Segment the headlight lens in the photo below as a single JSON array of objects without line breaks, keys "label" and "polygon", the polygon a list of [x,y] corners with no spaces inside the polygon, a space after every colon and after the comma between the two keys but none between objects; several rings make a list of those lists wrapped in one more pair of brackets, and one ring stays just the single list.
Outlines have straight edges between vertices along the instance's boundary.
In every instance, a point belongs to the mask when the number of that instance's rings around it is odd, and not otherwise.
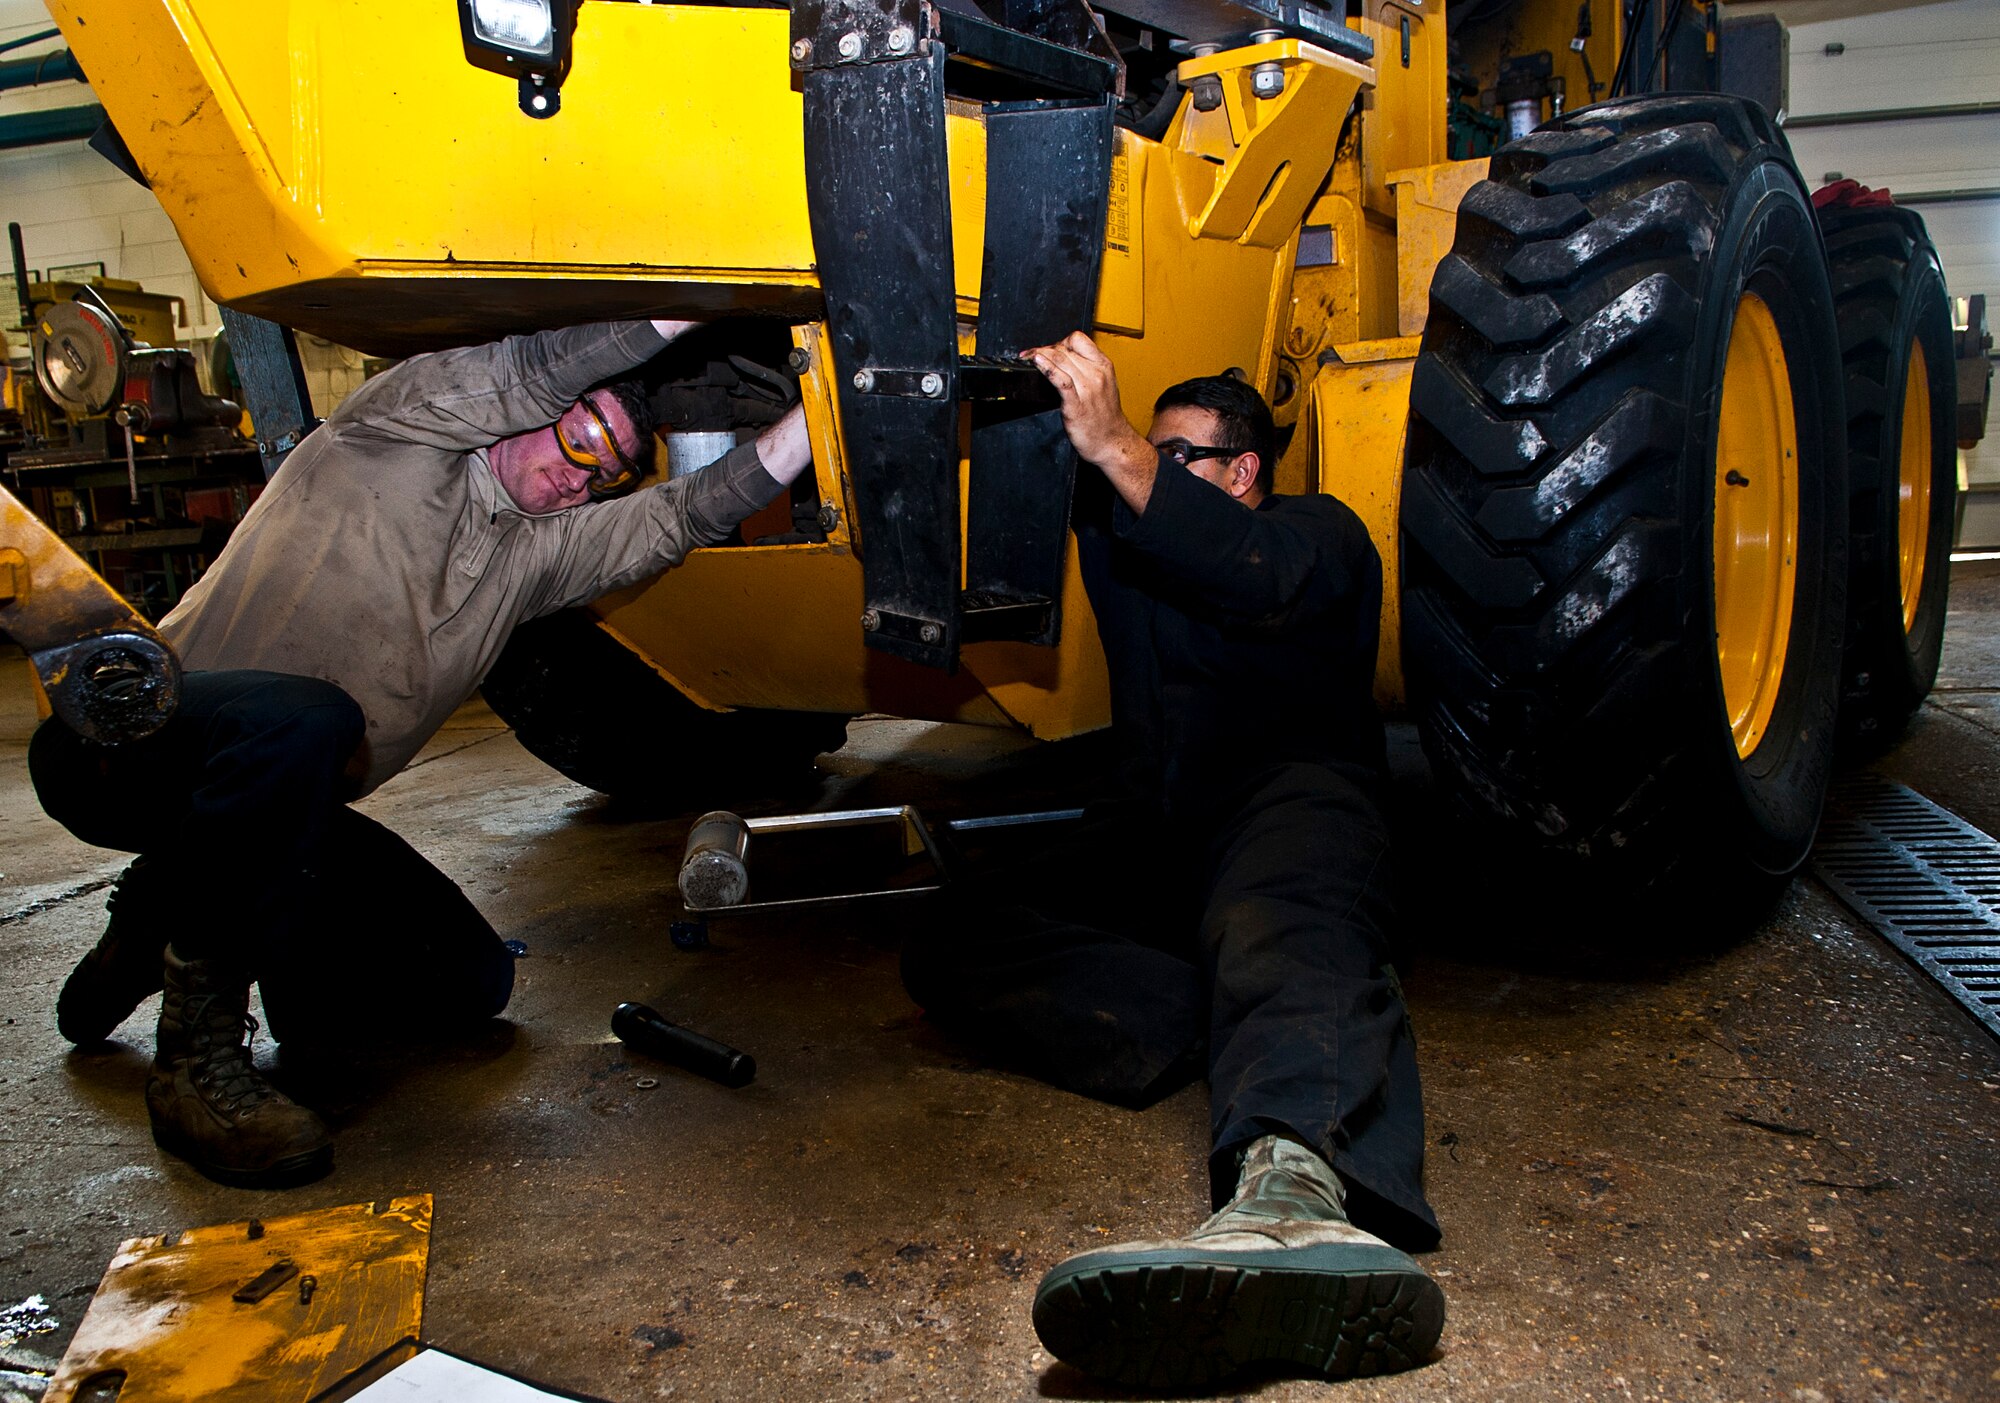
[{"label": "headlight lens", "polygon": [[472,0],[472,24],[475,37],[486,43],[528,55],[545,56],[552,54],[554,46],[554,26],[549,0]]}]

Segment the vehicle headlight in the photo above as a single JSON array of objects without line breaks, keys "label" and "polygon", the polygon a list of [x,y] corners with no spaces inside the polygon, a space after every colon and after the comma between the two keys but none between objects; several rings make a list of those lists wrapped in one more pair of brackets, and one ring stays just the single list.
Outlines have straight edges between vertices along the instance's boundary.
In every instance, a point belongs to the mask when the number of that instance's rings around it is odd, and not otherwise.
[{"label": "vehicle headlight", "polygon": [[466,59],[476,67],[518,78],[521,111],[538,119],[552,116],[560,109],[559,89],[569,70],[578,0],[457,0]]},{"label": "vehicle headlight", "polygon": [[554,53],[554,19],[549,0],[467,0],[474,37],[495,46],[524,56],[548,57]]}]

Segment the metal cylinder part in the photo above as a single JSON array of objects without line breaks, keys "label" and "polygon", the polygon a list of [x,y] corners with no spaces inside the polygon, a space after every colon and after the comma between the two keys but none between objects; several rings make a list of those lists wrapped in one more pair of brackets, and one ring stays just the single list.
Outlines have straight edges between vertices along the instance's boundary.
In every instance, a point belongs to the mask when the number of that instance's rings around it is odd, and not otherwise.
[{"label": "metal cylinder part", "polygon": [[1506,106],[1505,115],[1507,139],[1511,141],[1527,136],[1541,123],[1541,107],[1540,98],[1509,102]]},{"label": "metal cylinder part", "polygon": [[[1188,86],[1194,108],[1203,112],[1215,111],[1221,107],[1223,96],[1219,78],[1211,74],[1195,78]],[[1212,43],[1197,43],[1190,46],[1191,53],[1196,57],[1205,57],[1220,51],[1220,45]]]},{"label": "metal cylinder part", "polygon": [[668,468],[670,478],[677,478],[709,466],[737,446],[734,430],[704,432],[675,432],[667,434]]},{"label": "metal cylinder part", "polygon": [[127,358],[125,335],[113,315],[92,304],[68,300],[46,308],[31,324],[31,350],[36,376],[44,392],[72,417],[104,413],[115,401],[126,380]]},{"label": "metal cylinder part", "polygon": [[711,811],[698,818],[688,834],[679,876],[679,886],[685,906],[694,911],[716,910],[742,904],[749,886],[745,858],[748,840],[748,826],[741,817],[726,811]]}]

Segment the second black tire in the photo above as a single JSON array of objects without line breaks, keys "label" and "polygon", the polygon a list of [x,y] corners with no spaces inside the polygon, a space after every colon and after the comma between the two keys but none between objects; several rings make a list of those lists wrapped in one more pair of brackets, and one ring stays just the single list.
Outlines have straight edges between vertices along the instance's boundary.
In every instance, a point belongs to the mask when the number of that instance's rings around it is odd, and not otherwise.
[{"label": "second black tire", "polygon": [[1777,889],[1808,853],[1831,771],[1846,577],[1847,494],[1832,297],[1814,213],[1782,137],[1760,108],[1728,97],[1663,95],[1580,109],[1503,149],[1461,205],[1453,251],[1439,264],[1413,386],[1401,512],[1403,657],[1410,699],[1434,772],[1497,832],[1542,853],[1576,858],[1618,893],[1687,896],[1738,914]]},{"label": "second black tire", "polygon": [[1935,680],[1942,648],[1956,498],[1955,371],[1952,319],[1940,262],[1918,213],[1893,206],[1830,209],[1821,214],[1835,297],[1844,374],[1850,494],[1849,618],[1843,691],[1842,731],[1862,749],[1879,747],[1898,735]]}]

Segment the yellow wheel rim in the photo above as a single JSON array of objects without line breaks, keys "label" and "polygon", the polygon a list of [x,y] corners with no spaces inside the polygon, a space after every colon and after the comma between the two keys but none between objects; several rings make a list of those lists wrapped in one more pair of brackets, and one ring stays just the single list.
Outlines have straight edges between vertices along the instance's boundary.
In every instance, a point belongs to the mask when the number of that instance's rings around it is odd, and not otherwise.
[{"label": "yellow wheel rim", "polygon": [[1931,412],[1926,362],[1922,346],[1914,341],[1907,369],[1902,406],[1897,513],[1902,614],[1906,634],[1913,628],[1921,594],[1928,542],[1932,476]]},{"label": "yellow wheel rim", "polygon": [[1781,690],[1795,594],[1799,504],[1798,432],[1786,357],[1774,319],[1762,298],[1747,292],[1739,302],[1725,362],[1715,464],[1713,545],[1716,646],[1725,703],[1738,756],[1748,760],[1766,734]]}]

